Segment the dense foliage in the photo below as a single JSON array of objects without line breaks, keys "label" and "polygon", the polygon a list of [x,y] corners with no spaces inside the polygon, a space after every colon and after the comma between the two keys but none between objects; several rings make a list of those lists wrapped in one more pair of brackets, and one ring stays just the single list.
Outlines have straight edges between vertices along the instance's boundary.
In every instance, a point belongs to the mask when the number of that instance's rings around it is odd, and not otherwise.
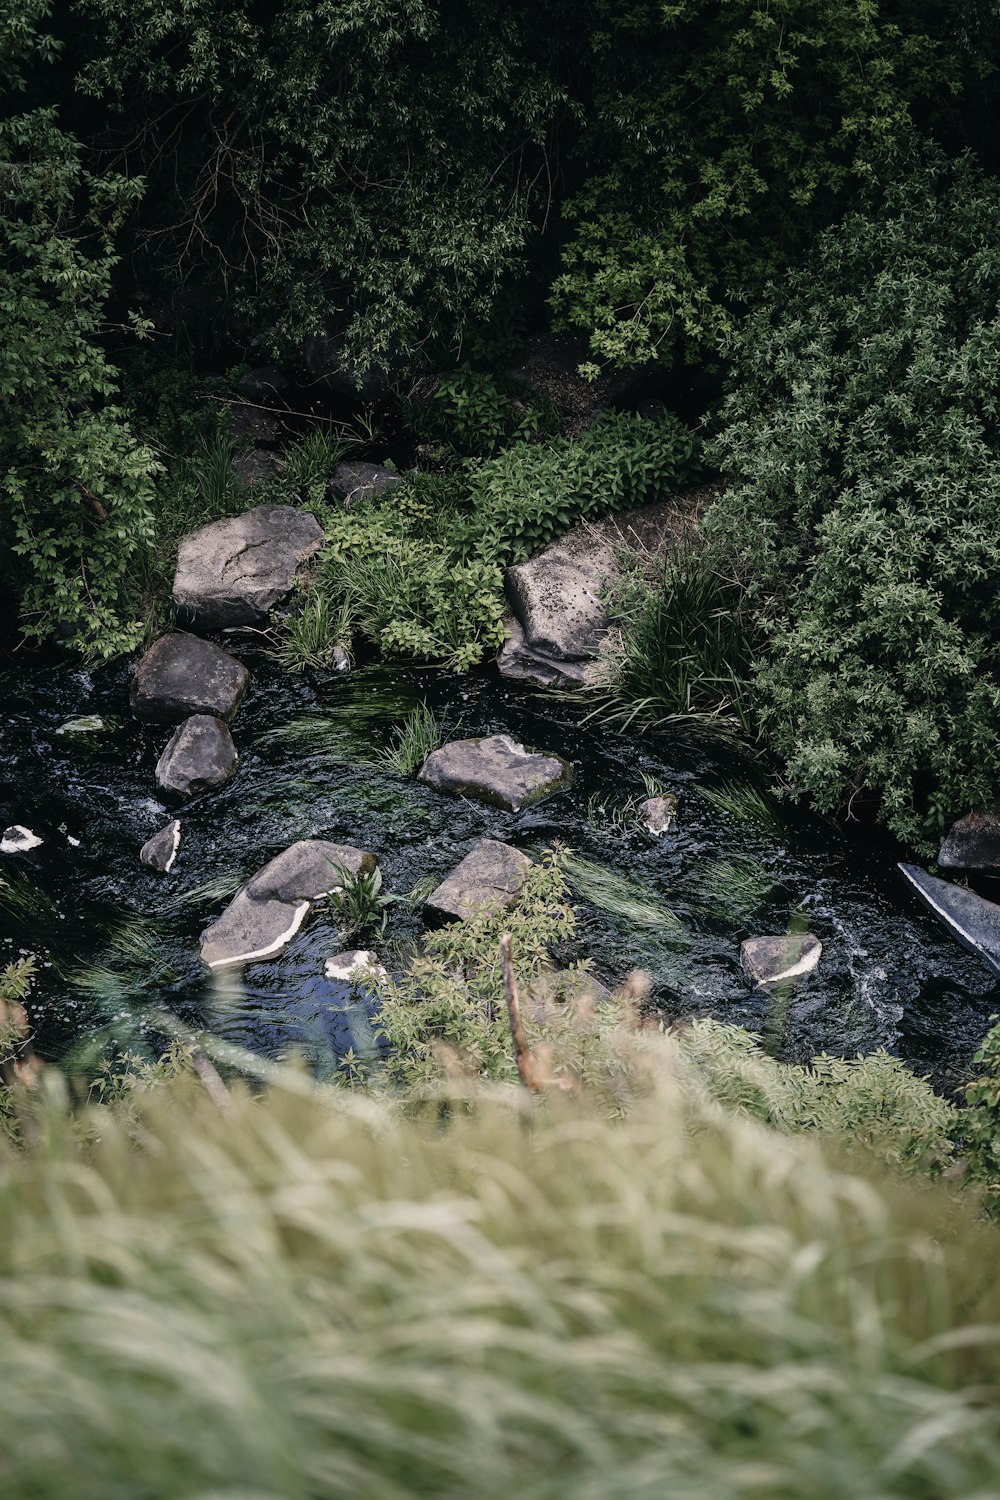
[{"label": "dense foliage", "polygon": [[745,322],[731,341],[732,387],[715,453],[735,482],[708,519],[713,531],[739,549],[756,576],[754,602],[767,642],[755,676],[764,728],[786,764],[787,779],[825,809],[869,801],[901,837],[916,842],[938,833],[942,819],[991,800],[997,789],[1000,761],[994,727],[1000,700],[1000,545],[996,523],[1000,498],[1000,264],[995,238],[1000,188],[965,161],[951,168],[937,159],[889,188],[880,209],[852,215],[821,239],[809,268],[790,277]]}]

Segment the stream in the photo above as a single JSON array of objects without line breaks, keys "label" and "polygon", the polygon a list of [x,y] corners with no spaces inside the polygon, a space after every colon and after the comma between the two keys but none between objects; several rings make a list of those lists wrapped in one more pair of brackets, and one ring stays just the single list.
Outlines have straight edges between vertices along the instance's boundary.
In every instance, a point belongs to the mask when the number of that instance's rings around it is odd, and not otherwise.
[{"label": "stream", "polygon": [[[576,937],[555,955],[562,964],[590,955],[597,976],[612,986],[638,965],[652,975],[652,999],[666,1019],[708,1014],[759,1033],[776,1056],[802,1062],[821,1051],[851,1055],[885,1046],[948,1089],[960,1082],[999,1002],[995,979],[918,905],[895,870],[898,848],[791,807],[770,795],[763,770],[720,745],[679,743],[664,735],[618,734],[585,719],[579,702],[506,683],[491,666],[469,676],[373,663],[329,680],[282,673],[250,635],[224,641],[253,671],[251,689],[232,727],[241,761],[231,782],[180,810],[185,835],[175,871],[165,878],[139,865],[139,846],[174,814],[156,796],[153,770],[170,730],[132,720],[128,705],[129,662],[97,670],[20,654],[0,658],[5,714],[0,739],[0,828],[17,823],[48,833],[40,849],[0,857],[0,964],[29,951],[41,962],[30,1006],[39,1054],[85,1074],[119,1050],[154,1056],[164,1043],[161,1010],[271,1059],[297,1049],[321,1075],[346,1051],[372,1048],[372,1003],[323,975],[324,959],[346,946],[368,945],[397,973],[424,931],[418,898],[390,906],[384,933],[344,939],[331,915],[319,913],[278,960],[211,980],[198,957],[198,936],[248,876],[296,839],[320,836],[375,851],[388,892],[426,894],[485,835],[536,853],[558,840],[567,847],[579,923]],[[572,761],[574,785],[517,815],[442,794],[377,762],[395,726],[422,700],[446,718],[450,738],[504,732]],[[739,964],[742,939],[792,928],[814,931],[825,947],[819,969],[789,994],[754,990]],[[658,839],[639,829],[625,804],[644,795],[643,772],[679,798],[676,828]],[[58,733],[67,719],[100,715],[100,732]]]}]

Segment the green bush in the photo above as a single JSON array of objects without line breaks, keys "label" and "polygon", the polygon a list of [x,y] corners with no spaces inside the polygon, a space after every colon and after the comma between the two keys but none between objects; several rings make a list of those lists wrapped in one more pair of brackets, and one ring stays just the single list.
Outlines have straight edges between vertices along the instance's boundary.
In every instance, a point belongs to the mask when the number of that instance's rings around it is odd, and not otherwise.
[{"label": "green bush", "polygon": [[705,521],[707,529],[737,550],[754,579],[751,604],[766,643],[755,672],[761,724],[785,763],[787,780],[825,810],[871,804],[900,838],[929,849],[942,819],[995,799],[1000,781],[1000,744],[994,731],[1000,696],[1000,258],[996,244],[1000,188],[966,161],[949,168],[932,156],[920,170],[888,188],[882,206],[851,216],[821,239],[809,268],[790,276],[741,327],[730,344],[734,383],[714,455],[733,483]]},{"label": "green bush", "polygon": [[629,415],[611,415],[576,439],[516,443],[488,461],[468,463],[459,473],[411,476],[404,485],[345,509],[329,507],[324,515],[328,543],[322,565],[322,587],[337,599],[349,599],[359,630],[388,654],[441,661],[456,670],[466,670],[503,642],[503,571],[508,565],[526,558],[577,522],[669,497],[699,473],[699,448],[694,434],[673,416],[657,424]]},{"label": "green bush", "polygon": [[490,374],[464,365],[436,380],[429,394],[423,395],[423,382],[417,384],[417,395],[411,396],[405,404],[410,425],[420,440],[442,443],[459,455],[489,457],[504,445],[553,435],[558,429],[558,415],[550,402],[534,404],[507,390]]}]

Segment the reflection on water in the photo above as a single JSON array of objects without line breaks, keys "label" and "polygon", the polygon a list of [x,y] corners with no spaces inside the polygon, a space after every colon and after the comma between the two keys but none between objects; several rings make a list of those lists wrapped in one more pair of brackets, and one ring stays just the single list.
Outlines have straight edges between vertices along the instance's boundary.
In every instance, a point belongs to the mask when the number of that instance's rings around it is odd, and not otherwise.
[{"label": "reflection on water", "polygon": [[[153,768],[168,731],[129,718],[126,665],[98,671],[20,661],[0,669],[5,712],[0,763],[0,828],[15,822],[46,832],[41,850],[0,860],[0,958],[26,948],[43,956],[34,1012],[43,1056],[75,1055],[88,1065],[107,1048],[157,1045],[154,1009],[161,1006],[234,1042],[274,1057],[298,1048],[320,1072],[346,1051],[371,1048],[372,1005],[323,976],[324,959],[344,945],[331,917],[319,914],[275,963],[251,966],[237,983],[211,988],[198,958],[197,938],[245,877],[294,840],[315,835],[371,848],[381,860],[387,891],[402,893],[442,876],[484,835],[536,851],[558,838],[572,850],[569,870],[582,916],[577,937],[560,958],[592,955],[599,978],[614,984],[636,963],[650,970],[656,1002],[668,1018],[707,1013],[749,1027],[782,1056],[801,1061],[821,1050],[851,1054],[885,1045],[949,1082],[965,1067],[997,1004],[992,974],[944,935],[897,878],[895,850],[784,807],[769,796],[758,772],[723,750],[615,735],[581,718],[578,706],[504,683],[490,669],[470,678],[374,665],[322,683],[281,675],[259,656],[244,653],[255,680],[233,728],[241,760],[233,781],[183,810],[184,839],[174,876],[162,878],[138,865],[138,849],[170,816],[155,794]],[[422,699],[447,714],[453,735],[510,731],[531,746],[563,754],[577,766],[575,785],[518,816],[450,797],[390,773],[377,759],[394,725]],[[820,971],[795,989],[772,995],[751,988],[738,963],[742,938],[792,929],[815,931],[825,945]],[[614,811],[644,796],[643,772],[679,798],[675,830],[656,840]],[[391,967],[423,931],[418,908],[394,904],[379,949]],[[87,714],[102,717],[103,731],[59,735],[60,725]]]}]

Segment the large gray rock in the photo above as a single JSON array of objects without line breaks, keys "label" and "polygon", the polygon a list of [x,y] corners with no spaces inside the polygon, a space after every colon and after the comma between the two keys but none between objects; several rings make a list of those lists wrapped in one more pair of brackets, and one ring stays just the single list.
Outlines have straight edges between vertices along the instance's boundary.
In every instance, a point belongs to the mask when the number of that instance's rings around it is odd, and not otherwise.
[{"label": "large gray rock", "polygon": [[582,532],[575,532],[549,546],[527,562],[506,569],[505,588],[509,602],[524,631],[526,643],[531,650],[560,661],[580,662],[593,658],[608,627],[608,614],[600,595],[603,588],[618,572],[612,548]]},{"label": "large gray rock", "polygon": [[379,495],[403,483],[403,476],[392,470],[365,462],[345,462],[335,468],[328,484],[328,496],[333,500],[342,500],[348,509],[353,503]]},{"label": "large gray rock", "polygon": [[900,863],[898,868],[923,902],[961,943],[984,960],[995,973],[1000,974],[1000,906],[963,887],[929,875],[915,865]]},{"label": "large gray rock", "polygon": [[181,822],[175,819],[154,835],[141,847],[139,858],[143,865],[160,873],[170,873],[175,863],[181,840]]},{"label": "large gray rock", "polygon": [[822,945],[817,937],[811,933],[756,937],[744,941],[741,946],[741,961],[750,978],[760,987],[805,976],[818,966],[822,953]]},{"label": "large gray rock", "polygon": [[171,800],[183,800],[223,785],[233,773],[237,760],[237,753],[227,725],[221,718],[205,714],[195,714],[179,725],[159,758],[155,773],[157,785],[162,795]]},{"label": "large gray rock", "polygon": [[569,784],[574,768],[559,756],[530,752],[506,734],[482,738],[454,741],[430,753],[419,774],[418,778],[442,791],[473,797],[514,812]]},{"label": "large gray rock", "polygon": [[478,842],[461,862],[427,898],[424,908],[431,914],[449,919],[465,920],[482,909],[513,905],[527,873],[532,867],[532,861],[517,849],[496,840],[484,839]]},{"label": "large gray rock", "polygon": [[956,821],[949,830],[938,854],[938,865],[946,869],[1000,873],[1000,808],[993,807],[984,810],[973,811]]},{"label": "large gray rock", "polygon": [[321,899],[337,888],[337,868],[343,868],[354,874],[367,873],[378,866],[374,855],[359,849],[322,840],[303,840],[291,846],[258,871],[233,899],[221,916],[201,936],[201,956],[212,969],[271,959],[282,953]]},{"label": "large gray rock", "polygon": [[230,721],[243,699],[250,675],[242,664],[216,645],[189,634],[173,633],[160,638],[141,658],[131,684],[130,695],[132,710],[136,717],[149,721],[175,723],[191,715],[208,714]]},{"label": "large gray rock", "polygon": [[594,662],[559,660],[529,646],[522,625],[515,615],[509,615],[505,623],[507,638],[498,658],[500,674],[509,679],[548,688],[576,688],[586,685],[595,679],[596,671]]},{"label": "large gray rock", "polygon": [[284,506],[260,506],[241,515],[212,522],[185,537],[180,546],[172,596],[180,619],[203,629],[265,623],[271,609],[291,591],[298,571],[323,544],[323,531],[316,519],[307,512]]}]

